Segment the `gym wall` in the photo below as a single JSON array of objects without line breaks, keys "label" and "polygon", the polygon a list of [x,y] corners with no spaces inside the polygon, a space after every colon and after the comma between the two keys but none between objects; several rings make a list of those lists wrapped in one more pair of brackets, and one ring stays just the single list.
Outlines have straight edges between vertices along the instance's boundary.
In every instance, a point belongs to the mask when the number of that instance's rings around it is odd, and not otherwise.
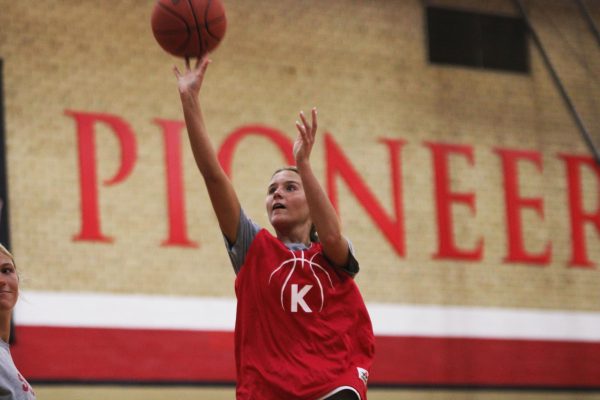
[{"label": "gym wall", "polygon": [[[600,391],[600,174],[533,41],[528,40],[529,73],[435,64],[428,62],[426,5],[519,18],[515,4],[509,1],[317,0],[225,1],[229,30],[212,57],[201,95],[204,116],[214,144],[233,181],[246,213],[261,226],[269,227],[263,200],[273,170],[288,163],[299,111],[319,107],[319,136],[311,159],[320,180],[338,210],[346,236],[352,240],[361,269],[356,281],[370,310],[377,339],[377,356],[370,378],[373,399],[436,398],[443,399],[574,398],[597,398]],[[232,334],[235,309],[234,276],[210,203],[189,148],[172,67],[184,63],[166,54],[155,42],[149,24],[154,1],[52,1],[18,2],[0,0],[0,57],[3,61],[5,137],[9,192],[11,245],[22,275],[22,296],[15,313],[14,361],[43,399],[89,398],[233,398],[234,375]],[[530,0],[523,3],[557,71],[590,133],[600,132],[600,48],[575,2],[564,0]],[[600,4],[588,1],[591,17],[600,24]]]}]

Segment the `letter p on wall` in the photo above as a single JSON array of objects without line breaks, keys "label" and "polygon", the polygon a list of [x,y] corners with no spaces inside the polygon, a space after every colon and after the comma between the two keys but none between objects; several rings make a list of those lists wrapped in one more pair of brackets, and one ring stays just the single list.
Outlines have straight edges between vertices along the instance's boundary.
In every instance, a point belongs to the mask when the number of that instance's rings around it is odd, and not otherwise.
[{"label": "letter p on wall", "polygon": [[75,119],[77,126],[78,150],[78,158],[80,177],[81,209],[81,216],[82,220],[80,232],[74,236],[74,240],[112,242],[112,238],[103,234],[101,230],[98,199],[98,183],[96,157],[95,127],[97,123],[106,124],[115,135],[118,140],[121,153],[120,162],[117,171],[112,178],[103,180],[103,186],[110,186],[121,182],[126,179],[131,172],[137,157],[135,137],[131,128],[127,122],[116,116],[104,113],[94,113],[66,110],[65,114]]}]

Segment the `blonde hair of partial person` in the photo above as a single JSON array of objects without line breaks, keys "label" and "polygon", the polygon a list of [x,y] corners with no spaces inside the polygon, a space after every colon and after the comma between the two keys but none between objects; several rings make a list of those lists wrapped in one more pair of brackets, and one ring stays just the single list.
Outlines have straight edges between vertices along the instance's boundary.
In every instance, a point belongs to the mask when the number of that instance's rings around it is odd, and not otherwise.
[{"label": "blonde hair of partial person", "polygon": [[14,265],[14,263],[15,263],[13,255],[3,246],[0,242],[0,252],[4,253],[6,255],[10,258]]},{"label": "blonde hair of partial person", "polygon": [[22,278],[18,271],[16,266],[16,262],[13,255],[12,254],[5,246],[0,243],[0,253],[3,253],[8,256],[11,260],[16,271],[18,279],[21,281],[21,277]]},{"label": "blonde hair of partial person", "polygon": [[[8,321],[0,321],[0,339],[8,343],[10,336],[10,317],[12,314],[12,310],[8,315]],[[16,271],[16,266],[13,255],[0,242],[0,252],[4,254],[9,257],[13,264]],[[17,277],[18,280],[18,274]]]}]

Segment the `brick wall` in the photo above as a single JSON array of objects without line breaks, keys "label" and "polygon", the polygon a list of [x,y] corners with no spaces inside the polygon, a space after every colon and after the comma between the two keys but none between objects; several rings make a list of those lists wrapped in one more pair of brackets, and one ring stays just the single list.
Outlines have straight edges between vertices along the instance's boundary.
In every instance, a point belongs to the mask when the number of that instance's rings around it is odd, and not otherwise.
[{"label": "brick wall", "polygon": [[[573,258],[566,162],[557,155],[589,155],[536,49],[530,43],[531,73],[517,74],[428,64],[422,3],[417,1],[333,1],[255,0],[251,2],[226,2],[229,25],[225,40],[213,55],[201,98],[208,127],[217,149],[235,129],[255,123],[275,129],[292,139],[297,112],[318,105],[320,134],[312,160],[323,184],[327,173],[325,134],[337,144],[390,220],[395,219],[388,149],[379,139],[404,140],[399,156],[401,171],[404,253],[399,254],[363,206],[345,180],[335,179],[345,234],[352,239],[363,270],[357,280],[367,302],[600,311],[600,274],[595,267],[569,266]],[[172,65],[182,63],[163,52],[153,40],[149,22],[153,1],[2,2],[0,52],[4,65],[6,126],[13,249],[24,275],[23,289],[43,291],[137,293],[191,296],[233,296],[233,276],[212,211],[185,137],[182,142],[186,232],[197,247],[161,245],[169,230],[163,134],[155,119],[182,120]],[[591,133],[600,130],[598,74],[600,51],[574,3],[564,0],[526,1],[532,20]],[[76,114],[113,115],[128,124],[138,150],[131,173],[118,185],[102,185],[120,169],[121,149],[113,130],[107,124],[95,124],[100,231],[113,242],[74,239],[82,229]],[[526,207],[521,213],[525,249],[538,255],[551,243],[550,259],[541,265],[504,262],[508,249],[502,162],[496,148],[531,151],[540,154],[540,168],[528,161],[519,162],[518,188],[522,197],[540,198],[545,217]],[[286,162],[276,147],[265,138],[249,137],[237,146],[232,167],[232,178],[246,212],[265,227],[264,195],[271,171]],[[474,261],[448,257],[437,258],[439,229],[432,150],[426,143],[461,145],[472,151],[472,164],[462,152],[448,155],[449,181],[452,192],[473,194],[474,212],[462,202],[451,205],[454,224],[452,231],[457,247],[473,251],[482,239],[482,255]],[[591,168],[581,167],[583,209],[598,213],[600,178]],[[486,2],[439,0],[430,3],[517,16],[516,10],[503,1]],[[600,227],[585,222],[584,233],[589,261],[600,262]],[[593,17],[600,22],[600,7],[590,1]]]}]

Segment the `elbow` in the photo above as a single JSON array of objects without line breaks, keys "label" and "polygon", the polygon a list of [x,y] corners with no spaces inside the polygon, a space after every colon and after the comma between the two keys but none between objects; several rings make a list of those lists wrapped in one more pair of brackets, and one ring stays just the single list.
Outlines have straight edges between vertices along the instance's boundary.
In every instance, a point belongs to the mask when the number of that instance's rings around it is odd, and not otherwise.
[{"label": "elbow", "polygon": [[218,163],[207,163],[197,160],[197,165],[199,170],[207,185],[214,184],[218,184],[228,179],[225,173],[221,167]]},{"label": "elbow", "polygon": [[220,174],[214,171],[208,170],[204,170],[200,169],[201,173],[206,185],[214,185],[219,183],[222,178]]}]

